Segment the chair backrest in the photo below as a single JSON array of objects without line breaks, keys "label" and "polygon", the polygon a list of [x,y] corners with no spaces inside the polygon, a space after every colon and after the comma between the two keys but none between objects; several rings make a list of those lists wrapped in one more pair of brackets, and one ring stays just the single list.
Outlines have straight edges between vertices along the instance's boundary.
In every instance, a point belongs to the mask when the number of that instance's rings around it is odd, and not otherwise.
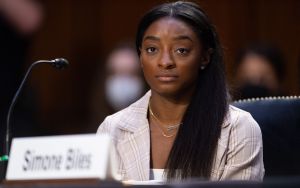
[{"label": "chair backrest", "polygon": [[263,140],[264,161],[265,169],[265,177],[276,176],[283,176],[300,175],[300,97],[271,97],[269,98],[251,99],[233,102],[233,105],[246,111],[250,112],[253,117],[259,124],[262,132]]}]

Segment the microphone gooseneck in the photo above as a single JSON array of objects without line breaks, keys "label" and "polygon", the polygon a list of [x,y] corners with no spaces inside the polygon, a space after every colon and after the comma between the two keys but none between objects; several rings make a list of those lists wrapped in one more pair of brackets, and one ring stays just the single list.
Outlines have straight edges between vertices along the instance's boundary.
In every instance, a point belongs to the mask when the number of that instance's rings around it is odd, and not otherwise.
[{"label": "microphone gooseneck", "polygon": [[10,125],[11,115],[17,100],[23,88],[25,82],[31,71],[35,65],[40,64],[47,63],[45,64],[50,64],[54,67],[61,70],[67,67],[69,64],[67,60],[63,58],[56,58],[58,59],[50,60],[39,60],[30,65],[19,87],[16,92],[10,105],[9,108],[7,116],[6,127],[5,146],[5,155],[3,155],[4,158],[8,160],[9,150],[10,132]]}]

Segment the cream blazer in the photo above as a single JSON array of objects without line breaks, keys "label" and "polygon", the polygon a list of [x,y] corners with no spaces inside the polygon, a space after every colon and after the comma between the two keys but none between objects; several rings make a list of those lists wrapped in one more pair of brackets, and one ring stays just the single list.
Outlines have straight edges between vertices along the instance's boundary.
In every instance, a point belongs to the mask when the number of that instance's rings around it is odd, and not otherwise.
[{"label": "cream blazer", "polygon": [[[262,180],[264,175],[263,152],[262,137],[260,128],[256,122],[249,113],[230,105],[229,111],[222,126],[221,134],[219,140],[211,174],[211,180]],[[144,181],[149,180],[150,164],[150,135],[149,126],[147,118],[148,103],[151,95],[151,91],[149,91],[139,100],[123,110],[107,117],[98,129],[97,134],[105,133],[110,135],[114,142],[116,149],[118,164],[118,172],[121,176],[123,180],[129,180]]]}]

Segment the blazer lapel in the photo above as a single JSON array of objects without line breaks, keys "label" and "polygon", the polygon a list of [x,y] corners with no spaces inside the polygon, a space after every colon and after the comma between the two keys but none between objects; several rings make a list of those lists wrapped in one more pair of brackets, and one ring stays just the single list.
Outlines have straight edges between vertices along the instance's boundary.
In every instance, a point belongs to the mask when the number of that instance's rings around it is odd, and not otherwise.
[{"label": "blazer lapel", "polygon": [[125,174],[124,178],[130,180],[130,179],[142,181],[149,180],[150,162],[150,135],[149,126],[147,118],[148,105],[151,94],[149,91],[147,94],[138,101],[130,106],[122,119],[119,123],[119,127],[122,135],[117,143],[117,150],[121,153],[120,158],[123,165],[123,170]]}]

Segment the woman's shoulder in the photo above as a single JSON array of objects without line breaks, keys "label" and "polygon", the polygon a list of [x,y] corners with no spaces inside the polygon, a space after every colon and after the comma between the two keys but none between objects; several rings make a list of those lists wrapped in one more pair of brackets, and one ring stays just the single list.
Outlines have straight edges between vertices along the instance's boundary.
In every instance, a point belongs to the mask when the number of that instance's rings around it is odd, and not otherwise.
[{"label": "woman's shoulder", "polygon": [[249,112],[243,110],[234,106],[230,105],[229,108],[229,113],[227,117],[229,120],[228,124],[228,126],[229,124],[231,129],[235,129],[239,132],[244,133],[252,133],[256,135],[261,135],[261,131],[259,126],[258,124]]},{"label": "woman's shoulder", "polygon": [[98,128],[97,133],[107,133],[111,132],[111,130],[115,129],[117,127],[118,123],[124,114],[126,115],[127,112],[129,107],[126,108],[115,113],[106,117],[103,122],[102,122]]},{"label": "woman's shoulder", "polygon": [[109,133],[113,130],[117,128],[125,128],[130,124],[134,124],[133,120],[134,122],[138,121],[141,117],[142,118],[146,117],[147,112],[147,108],[149,100],[150,94],[148,91],[143,97],[126,108],[113,114],[106,117],[99,127],[97,133]]}]

